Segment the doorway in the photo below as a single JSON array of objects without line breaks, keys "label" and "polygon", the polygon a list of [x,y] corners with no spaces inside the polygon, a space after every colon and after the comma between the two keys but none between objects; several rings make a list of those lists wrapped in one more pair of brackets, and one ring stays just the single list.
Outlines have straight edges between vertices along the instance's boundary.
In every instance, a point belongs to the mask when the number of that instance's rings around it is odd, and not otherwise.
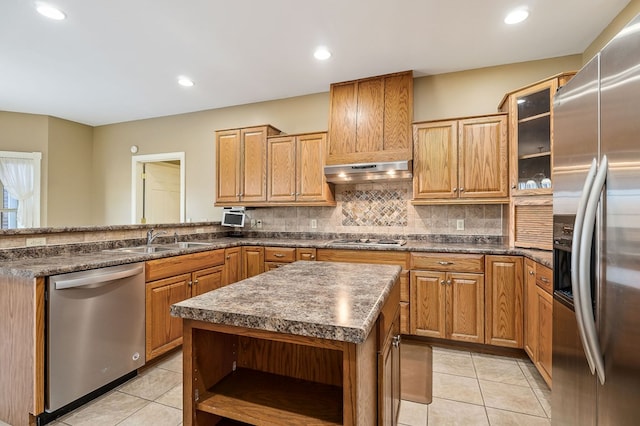
[{"label": "doorway", "polygon": [[131,220],[133,224],[146,223],[183,223],[185,219],[185,152],[176,152],[168,153],[132,156],[132,216]]}]

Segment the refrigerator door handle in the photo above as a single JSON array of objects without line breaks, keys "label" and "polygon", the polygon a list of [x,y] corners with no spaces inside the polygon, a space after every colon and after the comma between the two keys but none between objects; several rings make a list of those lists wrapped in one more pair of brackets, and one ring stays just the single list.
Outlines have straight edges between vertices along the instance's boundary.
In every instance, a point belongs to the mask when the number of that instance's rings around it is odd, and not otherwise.
[{"label": "refrigerator door handle", "polygon": [[605,380],[604,362],[593,315],[592,316],[593,306],[590,284],[591,280],[591,249],[593,242],[593,232],[600,196],[606,181],[608,166],[608,161],[606,155],[601,158],[600,168],[594,180],[594,183],[591,189],[585,212],[585,217],[583,227],[580,238],[581,252],[579,253],[580,261],[579,265],[580,287],[580,298],[581,310],[583,314],[584,325],[587,342],[590,347],[595,363],[595,369],[601,383],[604,384]]},{"label": "refrigerator door handle", "polygon": [[595,157],[592,162],[584,183],[577,209],[573,233],[571,265],[571,278],[572,290],[574,298],[574,307],[578,330],[587,361],[593,375],[595,372],[595,363],[591,348],[587,340],[584,323],[584,313],[581,307],[580,300],[580,281],[581,281],[579,264],[581,251],[581,238],[587,204],[596,174],[597,168],[597,161]]}]

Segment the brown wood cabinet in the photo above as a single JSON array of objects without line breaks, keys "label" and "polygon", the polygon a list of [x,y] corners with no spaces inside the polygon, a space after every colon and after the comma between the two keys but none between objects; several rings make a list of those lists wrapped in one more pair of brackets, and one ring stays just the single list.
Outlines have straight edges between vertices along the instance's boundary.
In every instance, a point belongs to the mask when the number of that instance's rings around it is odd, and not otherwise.
[{"label": "brown wood cabinet", "polygon": [[258,246],[242,246],[242,280],[259,274],[264,272],[264,247]]},{"label": "brown wood cabinet", "polygon": [[268,141],[267,190],[267,201],[273,204],[284,205],[335,205],[332,185],[326,182],[324,171],[326,144],[326,133],[305,134],[270,137]]},{"label": "brown wood cabinet", "polygon": [[327,165],[381,161],[411,160],[412,156],[411,131],[411,123],[413,119],[413,71],[398,73],[351,81],[332,84],[330,88],[330,102],[327,159]]},{"label": "brown wood cabinet", "polygon": [[242,274],[242,253],[241,255],[242,247],[233,247],[225,249],[224,277],[224,286],[241,280]]},{"label": "brown wood cabinet", "polygon": [[[484,343],[484,307],[485,288],[483,271],[484,269],[483,255],[462,255],[431,253],[411,253],[411,319],[410,326],[411,334],[423,336],[478,343]],[[457,269],[470,272],[453,272]],[[420,270],[423,266],[430,270]]]},{"label": "brown wood cabinet", "polygon": [[399,288],[397,284],[389,300],[386,304],[378,321],[380,333],[382,337],[378,354],[378,392],[379,396],[378,407],[378,425],[383,426],[397,424],[401,400],[400,378],[401,374],[400,353],[400,320],[399,297]]},{"label": "brown wood cabinet", "polygon": [[402,334],[410,334],[410,288],[409,257],[408,253],[404,252],[373,251],[363,250],[353,250],[317,249],[317,261],[325,261],[359,263],[387,264],[398,265],[403,268],[400,277],[400,330]]},{"label": "brown wood cabinet", "polygon": [[271,126],[266,125],[248,128],[223,130],[216,131],[216,181],[217,185],[216,200],[216,205],[227,205],[231,203],[243,205],[250,205],[254,203],[264,203],[267,199],[267,137],[280,134],[279,130]]},{"label": "brown wood cabinet", "polygon": [[552,250],[552,197],[553,185],[551,171],[553,160],[553,124],[554,120],[553,97],[558,89],[572,78],[575,72],[567,72],[552,76],[546,79],[526,86],[506,94],[499,106],[500,111],[509,113],[509,125],[510,157],[509,162],[510,174],[509,183],[511,196],[510,209],[511,226],[510,245],[517,247],[547,249]]},{"label": "brown wood cabinet", "polygon": [[146,342],[145,346],[146,360],[148,361],[182,344],[182,322],[180,318],[172,317],[169,312],[172,304],[223,286],[224,280],[224,249],[202,252],[148,261],[145,266],[145,277],[146,281],[145,292],[145,328]]},{"label": "brown wood cabinet", "polygon": [[507,256],[487,255],[486,260],[485,276],[486,280],[485,333],[485,343],[498,346],[517,348],[523,348],[523,340],[524,328],[523,324],[524,296],[523,271],[523,259],[519,256]]},{"label": "brown wood cabinet", "polygon": [[547,384],[551,387],[552,380],[552,344],[553,322],[552,269],[526,258],[525,263],[525,329],[524,344],[525,350]]},{"label": "brown wood cabinet", "polygon": [[457,203],[478,203],[483,202],[508,203],[508,171],[507,116],[503,114],[455,120],[417,123],[413,125],[414,139],[414,175],[413,180],[414,204]]}]

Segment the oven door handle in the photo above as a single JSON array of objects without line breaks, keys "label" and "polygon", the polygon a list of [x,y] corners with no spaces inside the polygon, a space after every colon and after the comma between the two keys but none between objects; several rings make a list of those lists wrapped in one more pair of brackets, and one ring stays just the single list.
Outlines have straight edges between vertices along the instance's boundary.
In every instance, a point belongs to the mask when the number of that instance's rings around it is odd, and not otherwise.
[{"label": "oven door handle", "polygon": [[595,177],[597,169],[597,161],[594,157],[586,177],[578,205],[574,226],[574,235],[572,243],[571,272],[571,281],[572,291],[574,298],[574,307],[578,330],[587,361],[592,374],[595,372],[595,363],[591,348],[587,341],[584,323],[584,315],[580,301],[580,284],[581,280],[579,264],[582,250],[581,244],[581,237],[583,233],[583,228],[586,208],[590,193]]},{"label": "oven door handle", "polygon": [[579,255],[580,259],[580,294],[579,301],[583,315],[584,327],[587,342],[590,347],[597,374],[602,385],[605,381],[605,375],[603,358],[598,336],[593,315],[593,303],[590,286],[591,280],[591,249],[593,242],[593,232],[600,199],[606,180],[608,168],[608,161],[605,154],[601,160],[600,167],[594,181],[589,197],[585,211],[585,216],[581,238],[581,251]]},{"label": "oven door handle", "polygon": [[56,281],[55,285],[55,289],[58,290],[82,287],[88,288],[88,286],[94,287],[98,287],[112,281],[121,279],[136,275],[144,272],[143,266],[137,265],[126,269],[113,272],[97,273],[88,273],[85,275],[78,278],[74,278]]}]

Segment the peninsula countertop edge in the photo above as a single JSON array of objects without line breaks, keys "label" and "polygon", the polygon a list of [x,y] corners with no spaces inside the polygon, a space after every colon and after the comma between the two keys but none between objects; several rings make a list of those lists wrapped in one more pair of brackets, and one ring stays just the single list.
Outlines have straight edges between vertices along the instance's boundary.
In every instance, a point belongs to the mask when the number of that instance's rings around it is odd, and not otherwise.
[{"label": "peninsula countertop edge", "polygon": [[171,315],[182,318],[212,323],[360,344],[364,342],[373,328],[387,298],[400,275],[401,267],[394,265],[360,264],[334,262],[298,261],[187,300],[171,305]]}]

